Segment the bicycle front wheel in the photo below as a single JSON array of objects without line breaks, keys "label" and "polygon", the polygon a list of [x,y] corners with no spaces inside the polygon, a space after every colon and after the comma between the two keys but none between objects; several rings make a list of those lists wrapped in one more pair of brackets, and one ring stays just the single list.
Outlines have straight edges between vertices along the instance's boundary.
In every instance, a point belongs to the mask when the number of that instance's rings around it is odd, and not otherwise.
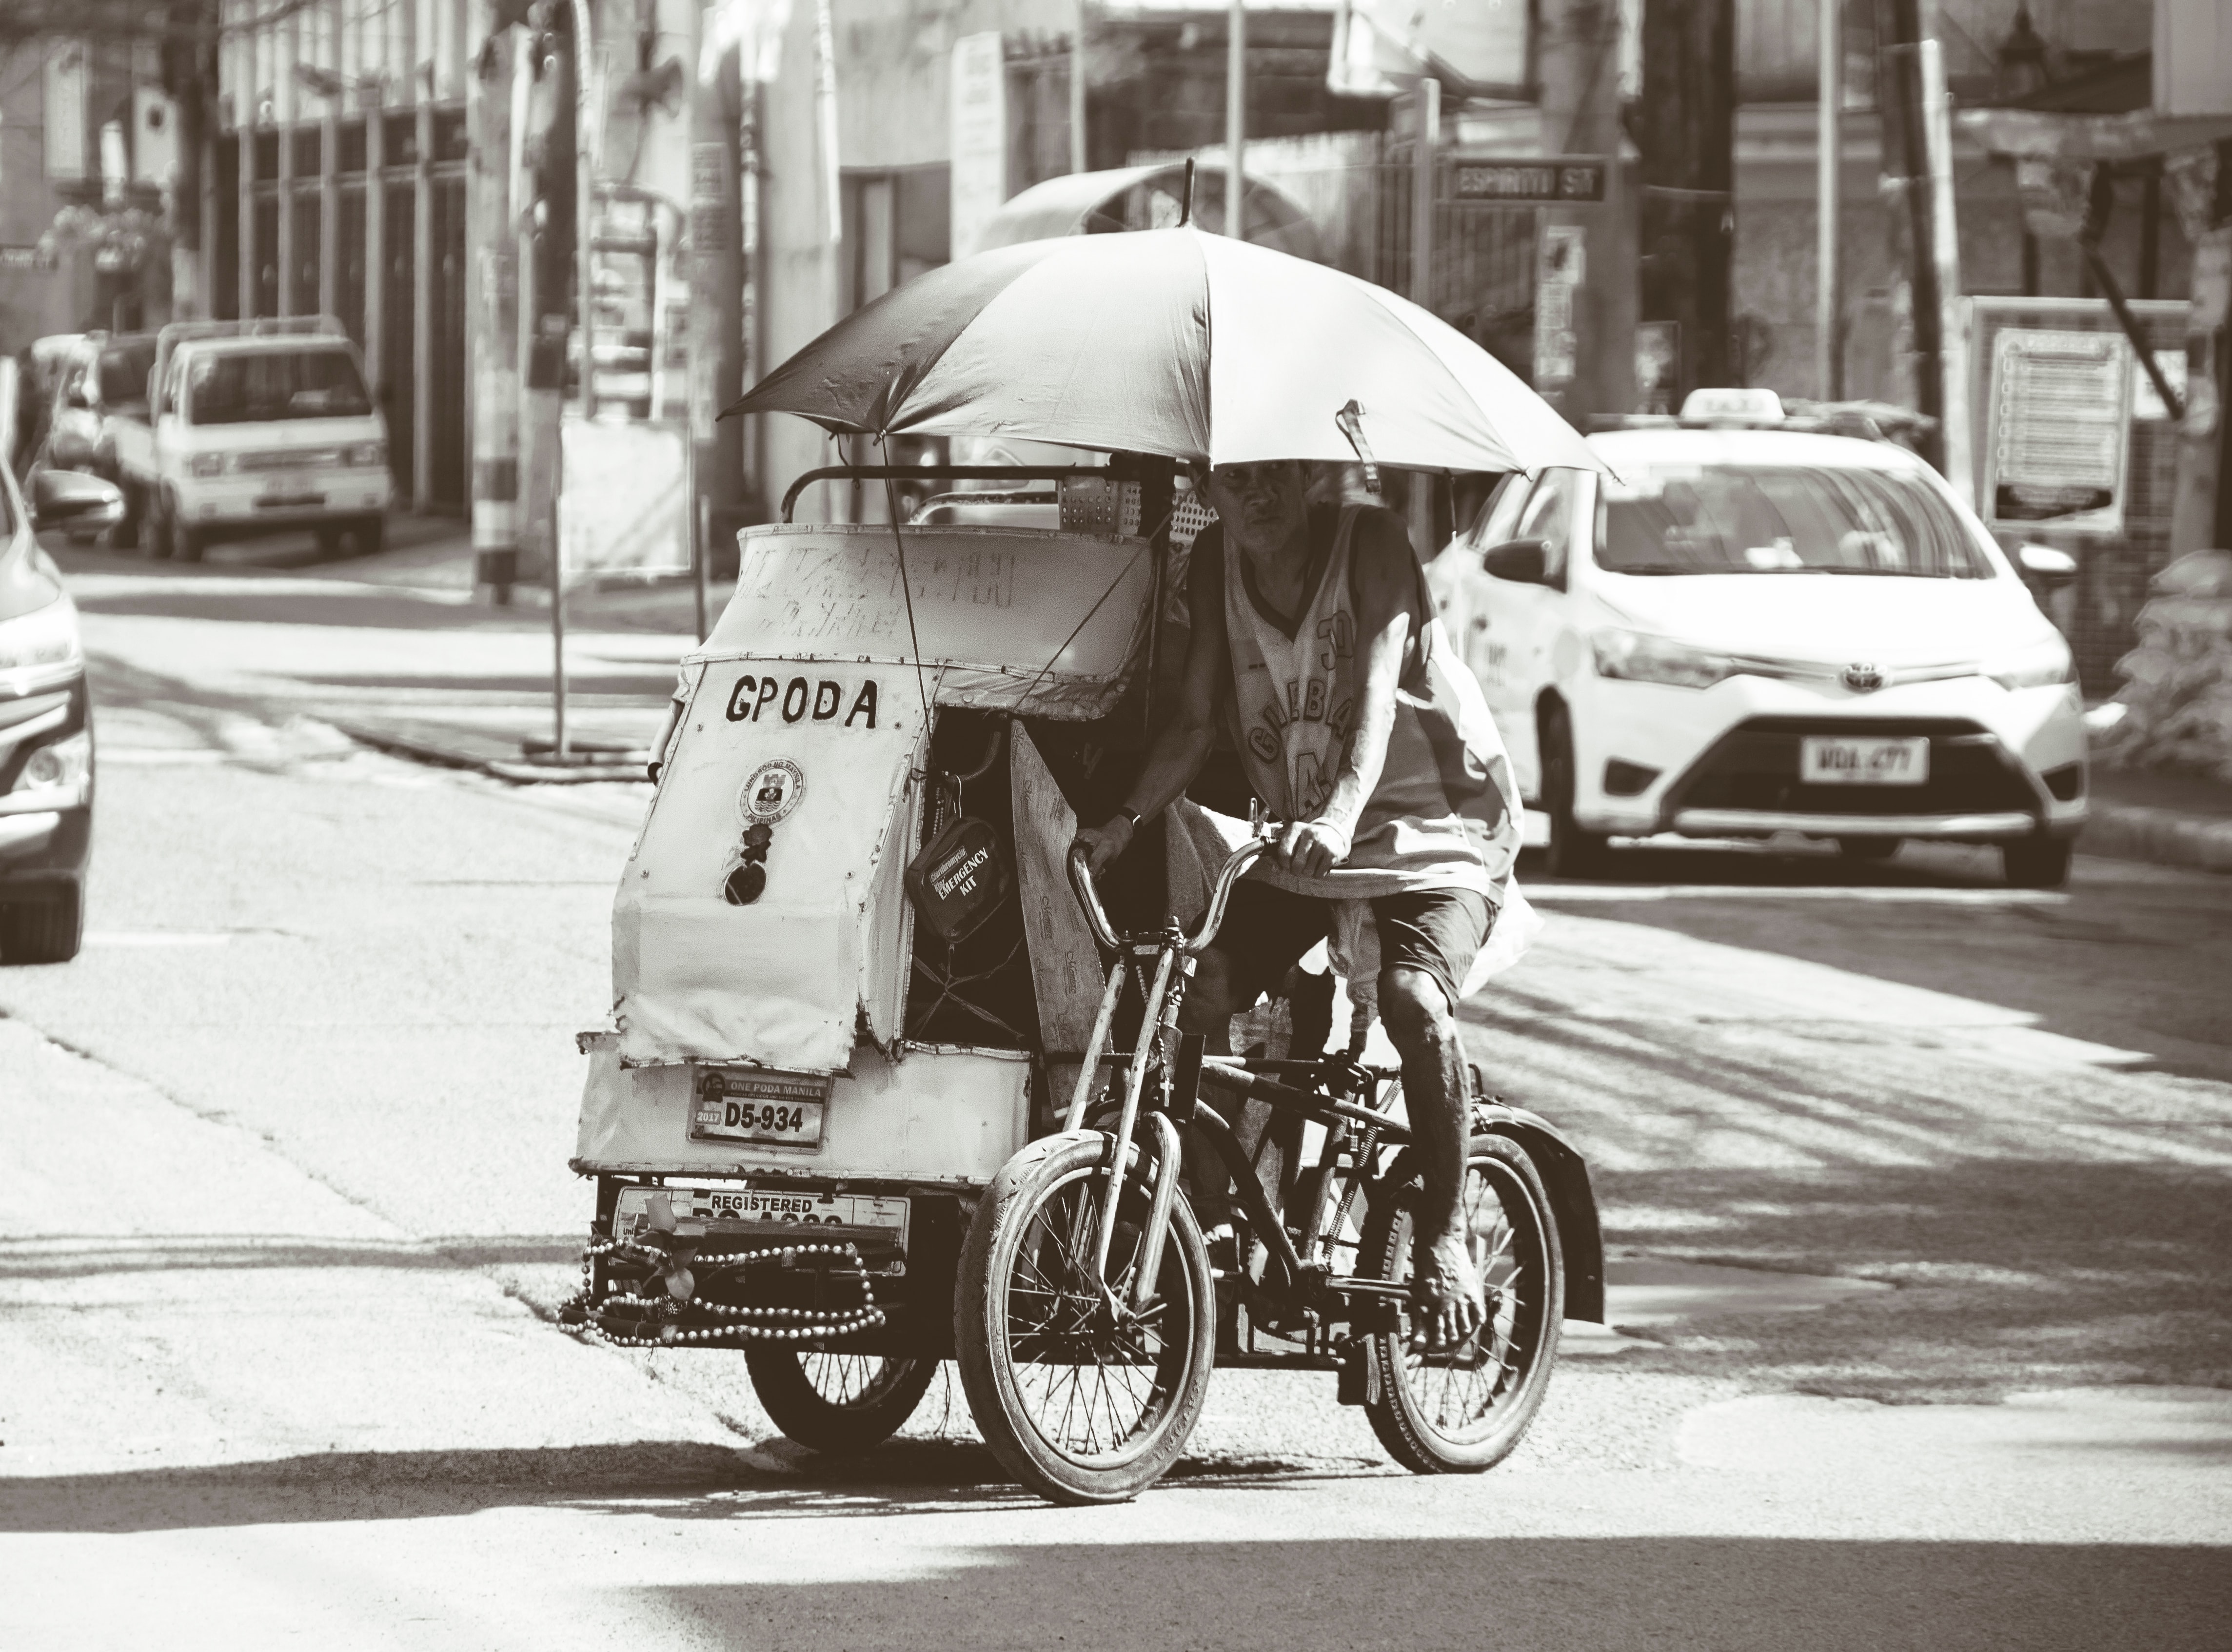
[{"label": "bicycle front wheel", "polygon": [[[1506,1137],[1483,1133],[1471,1138],[1459,1202],[1472,1260],[1487,1296],[1487,1318],[1479,1333],[1456,1350],[1425,1353],[1411,1346],[1408,1311],[1399,1315],[1398,1327],[1370,1337],[1367,1356],[1377,1367],[1377,1396],[1366,1408],[1374,1432],[1396,1460],[1417,1473],[1477,1473],[1496,1465],[1515,1448],[1541,1402],[1555,1358],[1564,1296],[1562,1254],[1549,1201],[1539,1174],[1523,1149]],[[1362,1234],[1358,1275],[1408,1284],[1411,1277],[1415,1202],[1423,1191],[1415,1171],[1374,1206]]]},{"label": "bicycle front wheel", "polygon": [[1142,1313],[1129,1311],[1132,1282],[1140,1267],[1147,1192],[1135,1176],[1126,1180],[1104,1291],[1093,1267],[1109,1143],[1102,1133],[1079,1130],[1027,1145],[1002,1169],[979,1205],[963,1253],[956,1296],[957,1366],[978,1429],[1000,1461],[1024,1487],[1055,1502],[1081,1505],[1126,1501],[1154,1483],[1180,1455],[1205,1400],[1213,1361],[1215,1320],[1212,1277],[1204,1240],[1183,1197],[1175,1205],[1152,1299]]}]

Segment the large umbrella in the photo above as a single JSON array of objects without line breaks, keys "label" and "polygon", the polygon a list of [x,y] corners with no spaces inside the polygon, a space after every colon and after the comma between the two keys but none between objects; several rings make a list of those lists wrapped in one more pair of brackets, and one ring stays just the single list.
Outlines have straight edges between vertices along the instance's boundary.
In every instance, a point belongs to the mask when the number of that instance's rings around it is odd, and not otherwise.
[{"label": "large umbrella", "polygon": [[1364,440],[1378,462],[1409,468],[1482,471],[1602,466],[1573,428],[1492,356],[1423,308],[1367,282],[1264,248],[1186,228],[1055,238],[996,249],[925,274],[845,319],[785,362],[726,412],[790,411],[842,432],[995,436],[1221,463],[1285,458],[1347,462],[1356,455],[1336,416],[1355,403]]}]

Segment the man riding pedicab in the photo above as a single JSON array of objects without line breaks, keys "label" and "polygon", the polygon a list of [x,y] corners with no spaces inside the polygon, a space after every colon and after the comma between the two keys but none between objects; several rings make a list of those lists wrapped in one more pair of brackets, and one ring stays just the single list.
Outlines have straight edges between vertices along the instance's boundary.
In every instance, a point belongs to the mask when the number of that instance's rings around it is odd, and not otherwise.
[{"label": "man riding pedicab", "polygon": [[1223,1053],[1229,1018],[1251,1006],[1340,922],[1340,902],[1367,898],[1378,943],[1377,1006],[1402,1063],[1405,1097],[1423,1160],[1424,1199],[1416,1215],[1412,1319],[1428,1347],[1457,1347],[1481,1325],[1483,1291],[1470,1259],[1458,1200],[1470,1126],[1464,1061],[1453,1017],[1468,975],[1493,928],[1520,843],[1515,789],[1503,748],[1475,682],[1451,653],[1400,517],[1377,504],[1305,502],[1309,467],[1296,460],[1217,466],[1205,473],[1206,496],[1217,515],[1194,541],[1187,579],[1192,630],[1180,696],[1117,815],[1078,834],[1095,874],[1126,849],[1138,828],[1176,801],[1204,766],[1221,726],[1255,794],[1285,827],[1270,856],[1236,887],[1219,938],[1202,956],[1180,1021]]}]

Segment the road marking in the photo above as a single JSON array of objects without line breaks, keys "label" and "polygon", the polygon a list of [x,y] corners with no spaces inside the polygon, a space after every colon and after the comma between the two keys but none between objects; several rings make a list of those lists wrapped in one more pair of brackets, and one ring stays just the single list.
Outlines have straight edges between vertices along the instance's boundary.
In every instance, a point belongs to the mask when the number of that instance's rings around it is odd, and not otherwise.
[{"label": "road marking", "polygon": [[1768,900],[1772,899],[1825,900],[1898,904],[1995,906],[2054,906],[2067,904],[2072,897],[2063,892],[1989,888],[1805,885],[1779,886],[1701,884],[1626,885],[1599,884],[1526,884],[1528,900],[1539,906],[1567,903],[1609,903],[1698,899]]},{"label": "road marking", "polygon": [[152,930],[146,931],[88,931],[83,937],[86,945],[120,947],[190,947],[224,945],[235,938],[233,931],[180,931]]}]

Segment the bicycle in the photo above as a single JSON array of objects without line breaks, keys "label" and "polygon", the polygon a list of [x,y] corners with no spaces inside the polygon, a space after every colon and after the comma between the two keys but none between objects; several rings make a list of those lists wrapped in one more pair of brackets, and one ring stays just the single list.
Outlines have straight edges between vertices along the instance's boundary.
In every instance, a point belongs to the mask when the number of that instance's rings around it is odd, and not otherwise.
[{"label": "bicycle", "polygon": [[[973,1416],[1001,1463],[1030,1490],[1061,1504],[1125,1501],[1152,1486],[1177,1461],[1197,1419],[1218,1357],[1219,1285],[1288,1345],[1269,1352],[1227,1348],[1222,1363],[1338,1370],[1342,1401],[1360,1404],[1390,1454],[1416,1473],[1480,1473],[1509,1456],[1538,1410],[1555,1362],[1561,1316],[1601,1318],[1601,1247],[1584,1163],[1547,1121],[1476,1093],[1461,1202],[1489,1310],[1482,1331],[1451,1351],[1418,1348],[1410,1329],[1412,1209],[1422,1182],[1394,1069],[1364,1064],[1365,1018],[1341,1053],[1282,1060],[1214,1058],[1176,1025],[1195,959],[1216,939],[1235,883],[1269,845],[1263,823],[1224,864],[1198,927],[1116,933],[1079,850],[1070,852],[1068,878],[1097,943],[1113,960],[1062,1129],[1018,1150],[985,1190],[960,1257],[955,1312],[957,1362]],[[1198,1098],[1203,1086],[1267,1103],[1323,1130],[1315,1163],[1299,1176],[1286,1221],[1275,1211],[1230,1124]],[[1181,1186],[1187,1124],[1211,1143],[1240,1212],[1263,1272],[1212,1267],[1209,1246]],[[1087,1127],[1093,1085],[1126,982],[1136,986],[1144,1011],[1108,1130]]]}]

